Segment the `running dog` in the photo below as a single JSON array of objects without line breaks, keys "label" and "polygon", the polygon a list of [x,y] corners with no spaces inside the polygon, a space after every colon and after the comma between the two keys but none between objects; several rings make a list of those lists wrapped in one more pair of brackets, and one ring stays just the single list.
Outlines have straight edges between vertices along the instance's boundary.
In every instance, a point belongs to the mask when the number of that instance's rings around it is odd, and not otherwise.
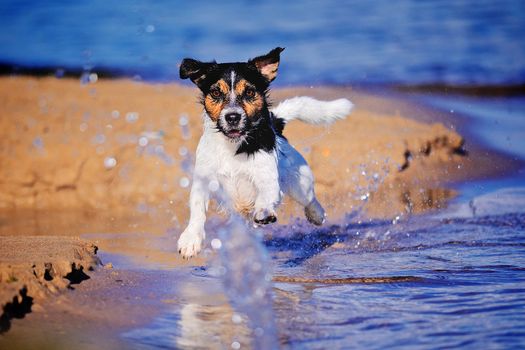
[{"label": "running dog", "polygon": [[185,258],[190,258],[200,252],[205,235],[204,227],[210,192],[219,186],[229,198],[234,209],[259,226],[276,222],[276,209],[284,192],[304,207],[305,216],[311,224],[320,225],[325,221],[325,211],[315,196],[313,174],[305,159],[291,146],[283,135],[285,124],[295,119],[312,124],[326,124],[346,117],[354,105],[348,100],[321,101],[308,97],[296,97],[284,101],[271,110],[268,99],[269,85],[276,77],[283,48],[277,47],[265,55],[243,62],[228,63],[202,62],[188,58],[182,61],[180,67],[180,79],[190,79],[202,92],[204,130],[197,148],[195,166],[189,204],[191,213],[188,225],[178,240],[179,253]]}]

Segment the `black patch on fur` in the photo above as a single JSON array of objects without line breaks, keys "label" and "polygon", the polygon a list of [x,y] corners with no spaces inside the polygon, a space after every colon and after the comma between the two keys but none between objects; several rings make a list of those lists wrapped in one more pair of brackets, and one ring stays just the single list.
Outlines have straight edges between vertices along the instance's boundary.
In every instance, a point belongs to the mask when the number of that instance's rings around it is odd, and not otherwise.
[{"label": "black patch on fur", "polygon": [[208,94],[211,86],[219,80],[224,79],[228,84],[231,83],[231,70],[236,73],[237,80],[244,78],[255,86],[258,91],[265,94],[269,86],[269,82],[261,75],[254,65],[240,62],[232,63],[218,63],[211,62],[209,63],[203,63],[197,68],[199,73],[206,72],[206,74],[201,76],[202,78],[197,86],[200,88],[204,95]]},{"label": "black patch on fur", "polygon": [[235,153],[238,154],[246,153],[248,155],[252,155],[261,150],[268,152],[273,151],[276,147],[276,137],[280,137],[287,141],[283,134],[284,126],[286,125],[286,121],[282,118],[276,117],[273,113],[269,113],[269,115],[262,123],[256,127],[251,129],[253,132],[248,133],[247,141],[242,143]]},{"label": "black patch on fur", "polygon": [[276,134],[284,138],[283,133],[284,128],[286,124],[286,123],[285,119],[277,117],[272,113],[272,118],[274,130],[275,130]]},{"label": "black patch on fur", "polygon": [[257,126],[252,127],[246,136],[246,140],[241,143],[236,152],[236,154],[243,154],[252,155],[259,151],[271,152],[275,149],[276,145],[276,135],[274,130],[271,125],[270,116],[268,115],[267,117],[263,116],[259,116],[260,120]]}]

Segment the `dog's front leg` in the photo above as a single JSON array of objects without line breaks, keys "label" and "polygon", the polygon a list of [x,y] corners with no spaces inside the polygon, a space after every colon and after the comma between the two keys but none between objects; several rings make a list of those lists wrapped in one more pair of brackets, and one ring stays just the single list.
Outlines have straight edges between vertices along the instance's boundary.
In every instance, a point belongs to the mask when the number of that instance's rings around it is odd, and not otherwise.
[{"label": "dog's front leg", "polygon": [[206,219],[206,215],[209,199],[209,181],[213,178],[216,171],[216,163],[211,155],[213,154],[209,149],[210,143],[208,137],[209,135],[205,133],[200,140],[196,152],[196,157],[193,180],[190,196],[189,204],[190,210],[190,217],[188,225],[181,235],[178,241],[178,250],[182,257],[187,259],[197,255],[201,251],[203,241],[205,238],[205,232],[204,227]]},{"label": "dog's front leg", "polygon": [[273,157],[259,164],[253,175],[254,183],[257,190],[257,195],[254,207],[254,222],[257,224],[263,225],[275,222],[277,220],[275,211],[280,199],[279,177],[277,163],[275,158]]},{"label": "dog's front leg", "polygon": [[190,219],[188,225],[178,240],[178,249],[183,258],[190,258],[196,255],[200,252],[205,235],[204,225],[206,220],[206,214],[209,198],[209,192],[206,179],[199,176],[194,176],[193,183],[190,195]]}]

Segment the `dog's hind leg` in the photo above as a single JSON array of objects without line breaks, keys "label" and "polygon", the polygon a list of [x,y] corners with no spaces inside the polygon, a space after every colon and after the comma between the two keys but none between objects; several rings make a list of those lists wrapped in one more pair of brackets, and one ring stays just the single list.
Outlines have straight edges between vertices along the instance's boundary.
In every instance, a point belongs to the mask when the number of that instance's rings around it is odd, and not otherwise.
[{"label": "dog's hind leg", "polygon": [[281,190],[291,197],[297,202],[304,207],[305,215],[309,222],[316,225],[321,225],[325,220],[325,211],[315,196],[314,185],[314,179],[312,171],[303,157],[287,142],[284,140],[279,143],[280,148],[279,167]]}]

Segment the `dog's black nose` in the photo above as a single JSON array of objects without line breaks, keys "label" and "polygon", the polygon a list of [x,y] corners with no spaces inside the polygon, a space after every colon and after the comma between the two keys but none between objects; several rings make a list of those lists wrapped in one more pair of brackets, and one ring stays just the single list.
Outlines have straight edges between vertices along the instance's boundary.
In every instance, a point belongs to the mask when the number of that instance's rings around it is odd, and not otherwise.
[{"label": "dog's black nose", "polygon": [[225,119],[228,124],[230,125],[234,125],[238,124],[241,118],[241,115],[237,113],[229,113],[225,115]]}]

